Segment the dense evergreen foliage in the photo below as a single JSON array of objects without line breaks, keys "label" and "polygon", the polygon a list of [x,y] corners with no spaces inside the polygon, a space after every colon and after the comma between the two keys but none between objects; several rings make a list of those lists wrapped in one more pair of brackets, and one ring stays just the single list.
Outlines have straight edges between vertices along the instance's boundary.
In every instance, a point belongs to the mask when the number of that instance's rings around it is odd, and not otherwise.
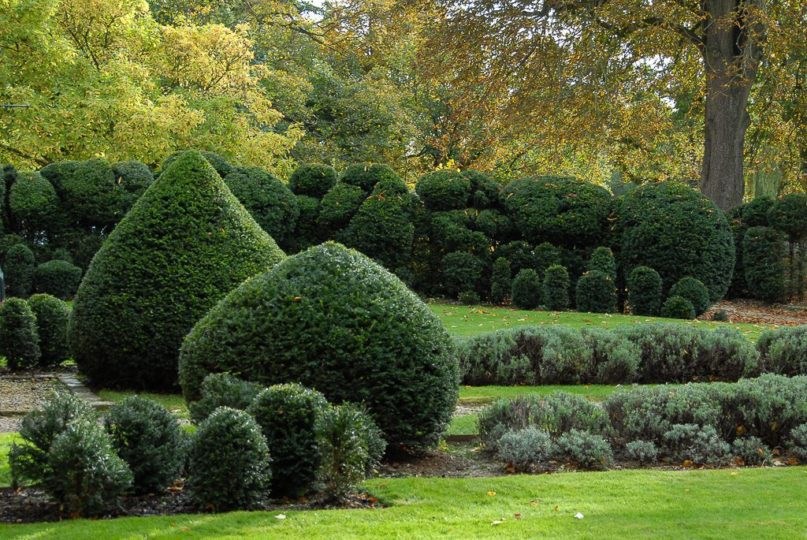
[{"label": "dense evergreen foliage", "polygon": [[244,379],[265,384],[297,382],[318,390],[333,402],[351,401],[365,404],[392,446],[399,450],[434,446],[447,426],[457,397],[457,367],[451,340],[437,317],[397,278],[361,254],[334,243],[326,243],[291,257],[271,270],[243,283],[199,321],[183,343],[180,364],[180,379],[184,395],[189,402],[199,400],[202,380],[210,373],[228,371]]},{"label": "dense evergreen foliage", "polygon": [[283,258],[283,252],[245,211],[207,161],[198,152],[186,152],[175,159],[115,229],[96,256],[79,289],[70,321],[69,337],[75,360],[93,384],[144,389],[168,389],[176,386],[178,351],[182,339],[198,319],[233,287],[248,277],[271,267]]}]

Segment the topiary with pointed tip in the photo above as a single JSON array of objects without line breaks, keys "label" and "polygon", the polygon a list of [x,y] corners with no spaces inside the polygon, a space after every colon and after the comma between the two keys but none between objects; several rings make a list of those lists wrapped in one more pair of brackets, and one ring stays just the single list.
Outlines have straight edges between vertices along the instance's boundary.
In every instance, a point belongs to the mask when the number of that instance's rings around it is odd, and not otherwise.
[{"label": "topiary with pointed tip", "polygon": [[180,382],[187,401],[198,401],[202,382],[209,373],[227,372],[244,380],[269,385],[294,381],[322,392],[329,401],[364,403],[394,449],[417,450],[435,445],[449,423],[458,393],[458,367],[452,340],[435,314],[396,277],[361,253],[329,241],[285,260],[273,269],[240,285],[198,322],[183,343],[180,361]]},{"label": "topiary with pointed tip", "polygon": [[284,257],[283,253],[240,204],[208,162],[198,152],[188,151],[177,157],[159,178],[154,182],[110,235],[94,258],[77,293],[69,327],[70,346],[80,370],[88,376],[92,384],[110,387],[160,390],[176,387],[179,349],[183,337],[212,306],[245,279],[272,267]]}]

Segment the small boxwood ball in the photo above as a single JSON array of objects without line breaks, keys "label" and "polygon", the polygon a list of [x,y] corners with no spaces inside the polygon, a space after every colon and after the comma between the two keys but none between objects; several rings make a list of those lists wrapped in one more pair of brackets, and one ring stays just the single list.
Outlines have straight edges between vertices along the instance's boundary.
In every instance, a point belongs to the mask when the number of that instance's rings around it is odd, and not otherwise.
[{"label": "small boxwood ball", "polygon": [[636,188],[617,200],[615,213],[614,234],[614,247],[622,268],[633,268],[641,265],[653,268],[661,275],[665,292],[682,277],[691,276],[701,281],[709,291],[711,301],[715,302],[724,297],[730,284],[735,261],[735,250],[733,234],[725,215],[714,203],[702,194],[683,184],[672,182],[648,184]]},{"label": "small boxwood ball", "polygon": [[768,213],[775,202],[774,198],[762,196],[764,197],[758,197],[747,203],[739,207],[739,216],[743,224],[749,227],[762,226],[769,226]]},{"label": "small boxwood ball", "polygon": [[592,245],[603,239],[608,229],[608,218],[611,207],[612,198],[609,192],[600,186],[572,178],[543,176],[541,177],[529,177],[515,180],[506,185],[501,196],[508,214],[526,239],[535,244],[547,241],[568,247]]},{"label": "small boxwood ball", "polygon": [[695,318],[696,314],[695,309],[691,301],[681,296],[671,296],[663,303],[661,310],[661,316],[666,318],[685,319],[690,320]]},{"label": "small boxwood ball", "polygon": [[255,507],[269,496],[271,477],[271,458],[265,437],[256,421],[246,412],[220,406],[199,427],[192,437],[188,450],[188,469],[186,486],[193,500],[199,508],[210,509],[217,512]]},{"label": "small boxwood ball", "polygon": [[289,179],[289,189],[296,194],[301,195],[305,195],[317,198],[322,198],[335,184],[337,180],[337,171],[332,167],[325,164],[312,163],[299,166],[292,174]]},{"label": "small boxwood ball", "polygon": [[710,307],[709,295],[708,291],[703,283],[691,276],[687,276],[678,281],[670,290],[669,296],[680,296],[689,300],[695,309],[696,316],[703,314]]},{"label": "small boxwood ball", "polygon": [[526,268],[519,271],[515,278],[512,280],[511,289],[511,296],[513,304],[517,307],[523,309],[533,309],[538,307],[541,301],[541,296],[542,290],[541,281],[534,269]]},{"label": "small boxwood ball", "polygon": [[269,271],[244,282],[200,320],[183,342],[179,371],[182,390],[189,403],[199,399],[201,382],[208,373],[225,371],[242,379],[268,385],[294,381],[320,391],[332,402],[350,401],[365,404],[392,446],[414,450],[435,445],[450,420],[457,397],[459,371],[453,343],[439,319],[398,278],[358,252],[330,241],[293,256]]},{"label": "small boxwood ball", "polygon": [[95,256],[77,292],[68,332],[72,352],[80,370],[96,385],[139,389],[166,390],[176,386],[180,342],[197,320],[228,292],[247,278],[270,268],[285,255],[244,209],[209,163],[197,152],[190,151],[179,156],[150,187],[113,231]]},{"label": "small boxwood ball", "polygon": [[426,208],[432,211],[459,210],[467,208],[471,190],[471,181],[465,176],[458,172],[449,170],[441,170],[428,173],[420,178],[416,186],[416,192],[420,197]]},{"label": "small boxwood ball", "polygon": [[349,165],[342,173],[339,181],[359,187],[368,194],[373,191],[376,184],[384,180],[400,181],[400,177],[395,172],[392,168],[384,164],[364,163]]}]

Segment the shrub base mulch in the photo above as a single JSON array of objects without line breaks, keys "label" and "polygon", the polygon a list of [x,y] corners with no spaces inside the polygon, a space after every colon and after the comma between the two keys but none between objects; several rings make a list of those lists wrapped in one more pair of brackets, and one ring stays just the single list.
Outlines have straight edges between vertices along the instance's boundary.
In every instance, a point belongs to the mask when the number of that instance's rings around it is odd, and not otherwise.
[{"label": "shrub base mulch", "polygon": [[[14,489],[10,488],[0,488],[0,523],[27,523],[65,520],[79,517],[69,515],[41,489],[31,488]],[[156,516],[196,513],[203,513],[192,503],[188,494],[180,489],[172,489],[160,494],[121,497],[115,507],[109,509],[106,513],[93,518],[107,519],[121,517],[133,517]],[[379,500],[367,493],[360,493],[339,504],[335,504],[320,500],[301,500],[293,502],[279,501],[270,501],[254,509],[258,511],[281,511],[323,509],[356,509],[379,508],[383,506]]]}]

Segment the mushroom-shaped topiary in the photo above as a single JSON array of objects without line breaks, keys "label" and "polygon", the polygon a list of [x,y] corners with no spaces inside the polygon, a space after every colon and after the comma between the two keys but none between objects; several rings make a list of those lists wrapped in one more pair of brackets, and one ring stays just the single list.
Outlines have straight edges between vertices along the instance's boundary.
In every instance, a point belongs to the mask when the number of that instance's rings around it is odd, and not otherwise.
[{"label": "mushroom-shaped topiary", "polygon": [[630,269],[641,265],[653,268],[662,276],[664,294],[682,277],[691,276],[701,281],[708,288],[711,301],[716,302],[725,295],[730,283],[735,260],[735,249],[732,231],[724,213],[711,201],[700,193],[682,184],[670,182],[640,186],[619,199],[616,205],[616,220],[614,228],[614,245],[621,268]]},{"label": "mushroom-shaped topiary", "polygon": [[183,342],[180,360],[180,382],[186,399],[192,403],[200,398],[201,383],[210,372],[228,372],[243,379],[268,385],[295,381],[322,392],[331,402],[363,402],[393,447],[415,450],[436,444],[451,418],[458,391],[458,368],[452,341],[436,315],[396,277],[360,253],[329,241],[285,260],[273,269],[242,284],[200,320]]},{"label": "mushroom-shaped topiary", "polygon": [[190,151],[178,157],[138,201],[109,237],[94,258],[78,291],[69,327],[70,345],[78,366],[90,379],[93,384],[144,389],[170,389],[176,385],[177,365],[181,341],[196,321],[230,290],[247,278],[271,267],[284,257],[283,252],[249,215],[209,164],[198,152]]}]

